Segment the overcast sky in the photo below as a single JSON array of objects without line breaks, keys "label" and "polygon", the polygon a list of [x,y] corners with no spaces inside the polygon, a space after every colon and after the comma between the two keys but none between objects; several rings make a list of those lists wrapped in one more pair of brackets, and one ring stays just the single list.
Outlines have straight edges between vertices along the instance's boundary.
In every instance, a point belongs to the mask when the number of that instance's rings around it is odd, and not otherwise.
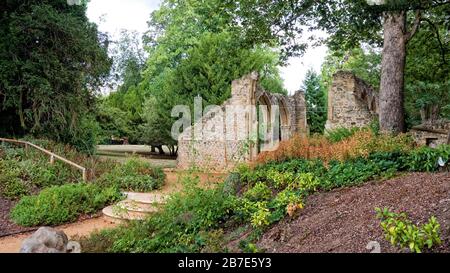
[{"label": "overcast sky", "polygon": [[[110,33],[113,37],[122,29],[137,31],[143,33],[147,30],[147,22],[152,11],[157,9],[161,0],[90,0],[88,8],[88,16],[90,20],[98,24],[100,31]],[[310,48],[302,58],[291,58],[289,61],[289,66],[281,68],[281,72],[286,89],[291,93],[299,89],[301,85],[307,70],[311,67],[320,73],[320,67],[324,59],[326,52],[326,47]]]}]

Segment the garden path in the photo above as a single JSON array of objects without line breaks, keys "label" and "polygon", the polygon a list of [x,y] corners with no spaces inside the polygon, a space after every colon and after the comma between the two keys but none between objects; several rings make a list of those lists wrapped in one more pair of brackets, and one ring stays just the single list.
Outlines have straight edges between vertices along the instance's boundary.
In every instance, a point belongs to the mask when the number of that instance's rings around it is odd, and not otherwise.
[{"label": "garden path", "polygon": [[[108,229],[119,225],[103,217],[95,218],[84,220],[74,223],[56,227],[56,229],[64,231],[70,239],[79,237],[86,236],[98,230]],[[153,194],[158,194],[166,196],[184,189],[180,179],[187,173],[169,168],[164,170],[166,174],[166,183],[161,189],[153,192]],[[0,253],[15,253],[19,252],[23,240],[30,236],[33,232],[22,233],[22,234],[7,236],[0,239]],[[216,174],[196,173],[195,175],[200,178],[200,185],[204,187],[213,187],[223,180],[225,174]]]}]

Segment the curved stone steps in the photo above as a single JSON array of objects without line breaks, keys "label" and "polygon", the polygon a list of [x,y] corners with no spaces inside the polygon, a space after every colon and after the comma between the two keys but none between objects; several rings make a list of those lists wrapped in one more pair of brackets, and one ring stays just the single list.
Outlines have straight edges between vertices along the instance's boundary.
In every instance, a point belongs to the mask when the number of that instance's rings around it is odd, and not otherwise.
[{"label": "curved stone steps", "polygon": [[127,199],[124,200],[114,205],[104,208],[102,212],[103,212],[104,218],[109,221],[115,223],[123,223],[134,220],[143,220],[150,215],[158,211],[158,207],[163,204],[164,204],[167,199],[167,196],[161,194],[155,193],[141,193],[125,192]]},{"label": "curved stone steps", "polygon": [[148,204],[161,204],[165,203],[168,197],[168,196],[158,193],[141,193],[129,192],[125,192],[123,193],[127,196],[127,200],[131,200],[135,201],[139,203]]}]

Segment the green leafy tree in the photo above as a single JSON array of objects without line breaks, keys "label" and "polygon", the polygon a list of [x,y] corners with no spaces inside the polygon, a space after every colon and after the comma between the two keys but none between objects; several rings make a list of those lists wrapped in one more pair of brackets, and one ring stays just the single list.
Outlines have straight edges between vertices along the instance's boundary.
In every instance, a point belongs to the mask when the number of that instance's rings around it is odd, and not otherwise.
[{"label": "green leafy tree", "polygon": [[80,146],[84,149],[96,142],[86,126],[95,124],[94,116],[88,114],[95,104],[96,91],[104,82],[108,75],[111,63],[107,53],[109,43],[107,37],[98,32],[96,24],[90,23],[86,15],[86,1],[82,1],[81,5],[68,5],[67,0],[51,0],[39,1],[30,0],[26,1],[2,1],[0,8],[1,15],[0,22],[0,134],[18,136],[29,133]]},{"label": "green leafy tree", "polygon": [[[450,68],[448,64],[450,60],[450,39],[446,24],[446,15],[441,11],[434,14],[433,20],[427,20],[422,29],[408,45],[408,53],[406,61],[405,80],[405,107],[407,128],[428,121],[434,121],[441,118],[450,119],[450,95],[449,88]],[[329,52],[322,67],[322,78],[327,90],[331,87],[332,77],[337,70],[346,70],[354,73],[377,89],[380,85],[381,63],[381,51],[376,48],[366,46],[364,49],[360,47],[350,50],[342,49]]]},{"label": "green leafy tree", "polygon": [[142,74],[145,63],[145,59],[146,55],[142,46],[141,38],[137,32],[133,32],[122,30],[117,41],[112,42],[112,47],[110,54],[114,60],[109,80],[110,83],[109,88],[115,90],[100,101],[103,106],[99,107],[99,111],[97,119],[107,123],[102,124],[104,142],[112,136],[119,137],[127,137],[131,143],[136,143],[139,141],[138,128],[143,122],[141,117],[142,111],[142,104],[145,99],[145,95],[143,91],[139,86],[142,80]]},{"label": "green leafy tree", "polygon": [[201,96],[204,100],[204,105],[212,104],[219,105],[231,96],[231,81],[253,71],[260,72],[262,83],[265,88],[273,92],[287,93],[282,84],[278,69],[279,59],[278,53],[269,47],[263,42],[248,44],[242,37],[233,22],[230,12],[235,4],[217,0],[206,1],[192,0],[164,0],[160,9],[152,14],[149,24],[150,28],[144,39],[146,49],[149,55],[143,75],[144,78],[139,87],[147,97],[154,98],[152,110],[157,112],[161,122],[152,124],[159,125],[159,129],[149,126],[150,122],[146,121],[144,128],[153,128],[153,130],[140,131],[141,135],[145,134],[146,143],[150,144],[155,141],[157,145],[165,144],[161,141],[162,137],[168,146],[173,145],[173,140],[169,133],[172,125],[175,120],[170,117],[172,108],[176,105],[189,105],[192,109],[195,96]]},{"label": "green leafy tree", "polygon": [[320,77],[314,70],[310,69],[307,73],[302,88],[304,90],[306,99],[307,107],[307,119],[311,134],[312,133],[317,133],[322,134],[324,131],[325,123],[327,118],[327,114],[324,88],[323,88]]},{"label": "green leafy tree", "polygon": [[[383,46],[380,86],[380,106],[379,113],[381,130],[386,132],[399,133],[405,130],[404,107],[405,68],[407,53],[407,47],[421,27],[428,21],[433,25],[437,26],[440,22],[435,20],[435,15],[442,12],[448,14],[450,7],[450,2],[443,0],[393,0],[379,1],[380,5],[372,5],[376,1],[356,0],[329,1],[291,0],[271,1],[251,0],[238,1],[235,19],[235,23],[243,27],[244,31],[243,35],[252,41],[264,39],[277,42],[284,47],[284,52],[288,55],[301,53],[305,48],[305,44],[300,43],[297,38],[303,34],[303,26],[308,26],[313,29],[319,29],[327,31],[331,36],[327,41],[329,46],[333,49],[345,48],[352,49],[364,42],[372,45]],[[448,18],[442,22],[448,27]],[[437,34],[435,39],[439,39]]]},{"label": "green leafy tree", "polygon": [[104,144],[110,144],[112,137],[123,137],[131,135],[131,130],[130,120],[127,116],[126,112],[116,107],[112,106],[103,99],[100,99],[97,105],[96,119],[101,128],[101,132],[99,140],[99,143]]},{"label": "green leafy tree", "polygon": [[158,148],[160,154],[164,154],[163,146],[166,145],[168,148],[171,155],[177,155],[177,141],[171,137],[171,130],[173,121],[170,115],[166,115],[165,113],[161,114],[161,110],[165,109],[158,106],[158,100],[154,97],[149,97],[145,102],[143,108],[142,118],[144,123],[139,126],[140,139],[139,140],[143,143],[150,145],[153,147]]},{"label": "green leafy tree", "polygon": [[322,66],[321,76],[323,85],[329,90],[332,84],[333,76],[338,70],[343,70],[352,72],[360,78],[364,80],[377,90],[379,89],[381,70],[380,72],[381,64],[381,52],[375,48],[369,47],[366,48],[359,47],[349,50],[344,49],[335,51],[331,50],[328,53]]}]

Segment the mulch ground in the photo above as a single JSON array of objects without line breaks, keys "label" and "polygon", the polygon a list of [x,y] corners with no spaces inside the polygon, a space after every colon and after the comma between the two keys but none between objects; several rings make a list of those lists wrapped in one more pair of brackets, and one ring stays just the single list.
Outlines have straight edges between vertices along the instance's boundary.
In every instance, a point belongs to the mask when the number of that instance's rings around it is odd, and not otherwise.
[{"label": "mulch ground", "polygon": [[13,234],[35,230],[32,228],[24,228],[17,225],[13,223],[10,219],[9,214],[11,209],[14,205],[14,202],[11,201],[0,196],[0,237],[1,237]]},{"label": "mulch ground", "polygon": [[336,190],[331,192],[317,194],[309,197],[306,201],[305,208],[296,219],[286,219],[276,225],[266,232],[257,245],[268,252],[295,253],[366,253],[371,251],[365,248],[372,241],[380,242],[382,253],[400,252],[402,251],[391,246],[385,239],[374,211],[376,207],[388,207],[397,212],[407,212],[411,220],[417,224],[421,224],[428,221],[431,216],[436,216],[441,226],[441,237],[444,241],[443,245],[433,250],[433,252],[450,252],[450,172],[434,174],[414,173],[388,181],[368,183],[360,187]]}]

